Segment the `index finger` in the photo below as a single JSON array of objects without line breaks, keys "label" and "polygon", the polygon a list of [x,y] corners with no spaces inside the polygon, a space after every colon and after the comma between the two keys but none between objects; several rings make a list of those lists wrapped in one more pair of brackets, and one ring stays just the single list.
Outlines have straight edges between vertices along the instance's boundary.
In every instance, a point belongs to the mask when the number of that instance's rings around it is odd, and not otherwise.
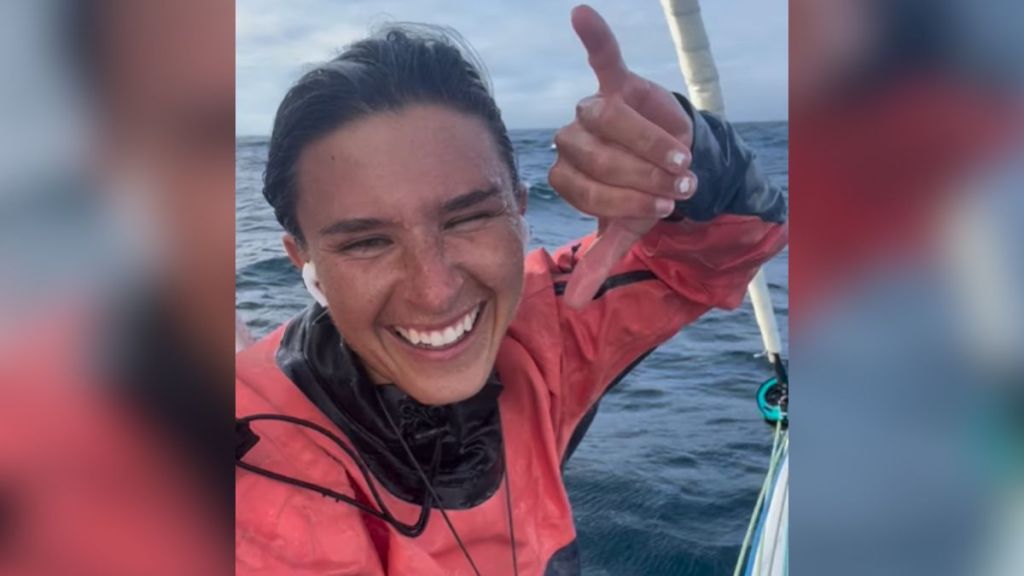
[{"label": "index finger", "polygon": [[611,93],[619,91],[624,85],[629,75],[628,69],[623,61],[617,40],[605,20],[592,8],[586,5],[580,5],[573,9],[571,16],[572,26],[588,53],[588,60],[597,77],[600,92]]},{"label": "index finger", "polygon": [[683,174],[689,165],[690,157],[685,144],[629,106],[619,98],[592,97],[584,100],[577,107],[577,120],[587,131],[607,142],[613,143],[672,174],[679,175]]}]

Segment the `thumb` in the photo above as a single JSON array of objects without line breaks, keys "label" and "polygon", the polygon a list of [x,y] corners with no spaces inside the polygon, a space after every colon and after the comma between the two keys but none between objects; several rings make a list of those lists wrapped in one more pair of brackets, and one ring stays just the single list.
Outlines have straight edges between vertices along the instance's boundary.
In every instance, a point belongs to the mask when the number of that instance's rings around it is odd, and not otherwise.
[{"label": "thumb", "polygon": [[573,9],[571,16],[572,26],[586,49],[589,63],[597,77],[600,91],[606,93],[618,92],[624,85],[629,75],[629,71],[622,58],[617,40],[605,20],[592,8],[586,5],[580,5]]},{"label": "thumb", "polygon": [[574,269],[566,287],[564,298],[565,303],[572,308],[579,310],[591,302],[615,265],[624,257],[639,236],[633,232],[614,223],[610,223],[603,234],[599,235]]}]

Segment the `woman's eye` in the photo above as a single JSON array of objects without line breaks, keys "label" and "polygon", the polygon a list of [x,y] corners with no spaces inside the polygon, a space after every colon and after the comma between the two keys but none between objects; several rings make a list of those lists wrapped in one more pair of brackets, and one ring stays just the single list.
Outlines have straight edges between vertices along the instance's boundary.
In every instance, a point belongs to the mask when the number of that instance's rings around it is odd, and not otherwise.
[{"label": "woman's eye", "polygon": [[380,237],[374,237],[355,241],[345,244],[340,247],[340,251],[347,254],[358,255],[366,255],[375,253],[391,245],[391,239]]}]

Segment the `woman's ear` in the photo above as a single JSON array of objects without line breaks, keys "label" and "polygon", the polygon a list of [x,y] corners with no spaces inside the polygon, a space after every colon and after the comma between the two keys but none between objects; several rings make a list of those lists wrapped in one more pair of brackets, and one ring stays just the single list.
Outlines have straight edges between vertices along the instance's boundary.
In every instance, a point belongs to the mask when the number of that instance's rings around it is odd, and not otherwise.
[{"label": "woman's ear", "polygon": [[530,228],[525,216],[521,214],[518,217],[518,223],[524,251],[528,251],[531,238],[531,233]]},{"label": "woman's ear", "polygon": [[296,267],[301,270],[303,266],[309,259],[303,246],[301,241],[291,234],[287,232],[282,238],[283,245],[290,260]]},{"label": "woman's ear", "polygon": [[515,195],[518,207],[518,211],[521,216],[524,215],[527,207],[528,193],[528,188],[524,183],[520,182],[516,187]]},{"label": "woman's ear", "polygon": [[518,209],[518,220],[517,224],[520,232],[524,251],[528,251],[531,238],[530,229],[525,214],[527,206],[528,188],[524,183],[520,182],[516,187],[516,193],[515,193]]}]

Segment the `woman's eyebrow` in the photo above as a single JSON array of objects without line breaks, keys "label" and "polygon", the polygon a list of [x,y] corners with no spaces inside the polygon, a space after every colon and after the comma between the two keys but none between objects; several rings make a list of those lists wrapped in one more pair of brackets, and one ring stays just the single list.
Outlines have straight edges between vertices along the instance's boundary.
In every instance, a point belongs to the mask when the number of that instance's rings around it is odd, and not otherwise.
[{"label": "woman's eyebrow", "polygon": [[375,218],[358,218],[337,221],[320,229],[319,235],[348,234],[366,232],[387,226],[388,222]]},{"label": "woman's eyebrow", "polygon": [[492,198],[500,195],[500,190],[496,187],[492,187],[485,189],[472,191],[461,195],[447,201],[441,207],[443,212],[453,212],[465,209],[486,201]]}]

